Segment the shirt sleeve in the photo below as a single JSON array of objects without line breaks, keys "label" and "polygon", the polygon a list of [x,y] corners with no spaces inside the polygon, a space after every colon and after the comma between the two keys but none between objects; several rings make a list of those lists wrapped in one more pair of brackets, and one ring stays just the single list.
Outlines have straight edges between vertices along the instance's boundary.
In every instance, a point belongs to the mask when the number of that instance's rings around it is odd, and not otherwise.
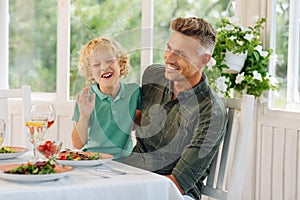
[{"label": "shirt sleeve", "polygon": [[185,193],[195,186],[195,184],[202,180],[207,176],[209,171],[209,167],[213,159],[217,152],[226,131],[227,117],[226,112],[221,110],[204,113],[205,114],[201,113],[196,119],[196,123],[193,134],[193,137],[190,143],[184,150],[178,162],[174,168],[172,172],[181,187]]}]

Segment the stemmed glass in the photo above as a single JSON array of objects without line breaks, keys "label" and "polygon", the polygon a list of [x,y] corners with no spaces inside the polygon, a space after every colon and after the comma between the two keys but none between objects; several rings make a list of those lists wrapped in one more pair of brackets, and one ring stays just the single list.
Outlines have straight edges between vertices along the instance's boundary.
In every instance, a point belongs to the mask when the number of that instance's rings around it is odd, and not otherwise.
[{"label": "stemmed glass", "polygon": [[6,124],[4,120],[2,119],[0,119],[0,148],[1,148],[5,138],[6,126]]},{"label": "stemmed glass", "polygon": [[25,124],[27,128],[27,131],[30,141],[33,145],[33,162],[40,160],[40,158],[37,154],[36,152],[37,144],[44,140],[44,136],[48,128],[50,128],[53,123],[54,123],[55,117],[55,110],[52,104],[48,105],[48,106],[33,104],[31,108],[29,116],[25,119]]},{"label": "stemmed glass", "polygon": [[48,124],[47,129],[48,131],[53,124],[54,124],[56,117],[56,112],[53,104],[49,104],[48,106],[49,110],[45,113],[48,119]]}]

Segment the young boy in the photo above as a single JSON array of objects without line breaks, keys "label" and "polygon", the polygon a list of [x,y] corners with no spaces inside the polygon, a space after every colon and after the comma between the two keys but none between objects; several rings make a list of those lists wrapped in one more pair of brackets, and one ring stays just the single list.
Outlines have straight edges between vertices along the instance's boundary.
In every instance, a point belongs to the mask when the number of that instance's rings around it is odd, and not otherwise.
[{"label": "young boy", "polygon": [[79,69],[83,71],[86,79],[89,85],[82,89],[81,93],[77,95],[76,103],[72,119],[76,122],[72,135],[73,147],[86,151],[107,153],[113,155],[115,159],[128,156],[131,152],[133,147],[132,139],[130,134],[132,129],[135,116],[140,108],[140,99],[139,86],[134,83],[125,83],[119,79],[126,76],[128,72],[129,62],[129,57],[124,51],[122,47],[113,38],[99,37],[88,42],[81,51]]}]

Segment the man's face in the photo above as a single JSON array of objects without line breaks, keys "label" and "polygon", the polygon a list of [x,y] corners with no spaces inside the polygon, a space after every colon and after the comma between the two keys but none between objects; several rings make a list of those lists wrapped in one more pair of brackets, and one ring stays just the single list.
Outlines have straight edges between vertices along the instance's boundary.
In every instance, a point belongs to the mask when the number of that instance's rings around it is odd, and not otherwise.
[{"label": "man's face", "polygon": [[180,33],[175,31],[173,31],[168,41],[164,56],[166,68],[165,75],[167,79],[174,81],[189,81],[195,79],[197,73],[198,73],[197,77],[199,77],[199,72],[201,75],[202,67],[204,66],[202,60],[203,55],[199,51],[200,45],[198,41],[194,38]]}]

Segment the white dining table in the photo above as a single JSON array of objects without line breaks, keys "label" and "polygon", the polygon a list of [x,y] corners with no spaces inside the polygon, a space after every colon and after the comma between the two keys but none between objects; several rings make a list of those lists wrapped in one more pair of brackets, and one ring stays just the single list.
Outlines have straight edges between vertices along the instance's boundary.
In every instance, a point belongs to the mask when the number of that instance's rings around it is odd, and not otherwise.
[{"label": "white dining table", "polygon": [[[4,200],[87,200],[155,200],[182,200],[183,198],[173,182],[169,179],[163,176],[111,160],[101,165],[89,167],[75,167],[71,173],[64,177],[57,180],[50,181],[28,182],[23,182],[7,180],[0,178],[0,199]],[[12,159],[0,160],[0,165],[26,162],[30,157],[30,152],[18,158]]]}]

